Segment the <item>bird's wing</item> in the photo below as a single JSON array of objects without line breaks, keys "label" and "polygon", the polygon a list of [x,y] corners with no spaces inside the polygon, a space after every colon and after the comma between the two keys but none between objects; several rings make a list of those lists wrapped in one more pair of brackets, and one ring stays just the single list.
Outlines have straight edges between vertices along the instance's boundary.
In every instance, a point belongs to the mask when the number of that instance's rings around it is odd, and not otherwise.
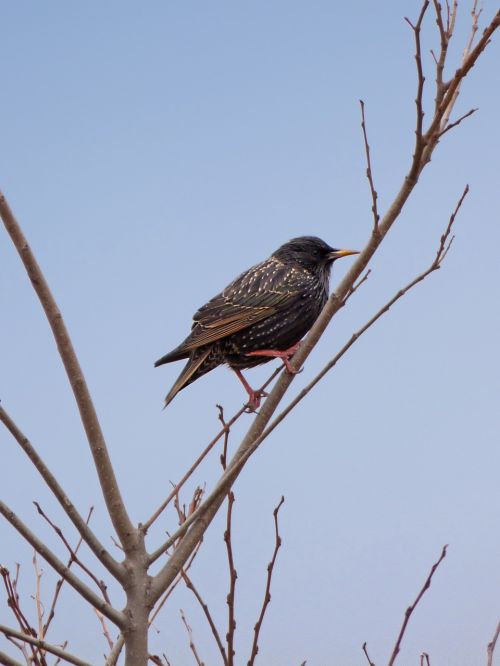
[{"label": "bird's wing", "polygon": [[241,275],[223,291],[198,310],[193,317],[193,327],[190,335],[179,348],[188,351],[217,341],[246,328],[288,307],[293,300],[300,296],[300,291],[296,285],[293,273],[282,265],[274,266],[272,260],[268,260]]}]

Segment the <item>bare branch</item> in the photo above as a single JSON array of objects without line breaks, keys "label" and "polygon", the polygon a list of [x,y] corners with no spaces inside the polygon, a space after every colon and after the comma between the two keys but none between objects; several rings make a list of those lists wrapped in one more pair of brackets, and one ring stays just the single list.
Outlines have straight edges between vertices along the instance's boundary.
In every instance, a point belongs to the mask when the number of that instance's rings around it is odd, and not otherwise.
[{"label": "bare branch", "polygon": [[378,232],[378,225],[380,217],[378,213],[377,203],[378,195],[374,185],[373,175],[371,163],[370,148],[367,135],[365,116],[365,105],[363,100],[360,100],[360,103],[362,119],[361,123],[364,141],[365,152],[367,164],[366,173],[370,188],[372,200],[372,212],[374,220],[374,232]]},{"label": "bare branch", "polygon": [[[477,0],[474,0],[473,6],[471,12],[472,21],[471,22],[471,31],[469,39],[462,56],[462,65],[464,65],[471,51],[478,28],[478,22],[482,10],[477,11]],[[461,85],[459,84],[456,88],[443,115],[441,122],[441,135],[444,134],[448,125],[452,109],[455,104],[459,94]],[[453,5],[451,26],[449,34],[449,38],[452,36],[455,22],[457,7],[457,2],[455,0]],[[456,122],[451,125],[455,127],[466,117],[472,113],[470,112]]]},{"label": "bare branch", "polygon": [[450,9],[447,2],[447,15],[446,28],[444,27],[441,4],[437,0],[433,0],[433,3],[436,16],[436,21],[440,35],[440,49],[439,58],[436,57],[433,51],[431,51],[436,65],[436,82],[435,111],[439,107],[446,89],[446,85],[443,80],[443,74],[448,50],[449,42],[453,32],[450,21]]},{"label": "bare branch", "polygon": [[439,137],[441,137],[447,132],[456,127],[464,120],[472,115],[479,110],[476,108],[472,108],[474,109],[471,109],[466,113],[461,116],[455,121],[446,125],[445,129],[444,129],[440,132]]},{"label": "bare branch", "polygon": [[2,633],[6,636],[12,637],[25,642],[42,650],[50,653],[76,666],[92,666],[91,664],[68,652],[60,648],[45,641],[26,634],[11,628],[4,625],[0,625],[0,633]]},{"label": "bare branch", "polygon": [[105,666],[116,666],[117,661],[124,646],[125,640],[122,633],[118,638],[114,644],[113,648],[109,654],[104,665]]},{"label": "bare branch", "polygon": [[344,305],[350,297],[367,281],[371,273],[371,269],[368,269],[364,275],[355,283],[350,288],[344,299]]},{"label": "bare branch", "polygon": [[204,666],[204,662],[200,658],[197,651],[195,644],[194,644],[192,628],[188,623],[185,617],[183,610],[181,608],[180,612],[182,620],[186,628],[188,634],[189,640],[189,644],[191,651],[192,651],[198,666]]},{"label": "bare branch", "polygon": [[233,555],[231,533],[232,509],[235,499],[234,494],[231,490],[227,495],[228,503],[226,525],[226,529],[224,533],[224,541],[226,545],[229,571],[229,581],[230,579],[229,591],[226,599],[228,607],[228,629],[226,634],[227,648],[227,662],[228,666],[233,666],[235,653],[234,646],[234,639],[236,624],[234,611],[235,597],[235,590],[237,577],[237,573],[235,568]]},{"label": "bare branch", "polygon": [[[36,630],[31,625],[26,616],[23,612],[21,607],[19,595],[17,589],[19,577],[20,565],[16,566],[16,575],[14,579],[11,578],[10,573],[6,567],[0,565],[0,572],[6,589],[7,597],[7,603],[18,623],[23,634],[37,636]],[[30,645],[31,657],[28,655],[25,644],[19,644],[11,638],[9,639],[21,650],[27,661],[32,660],[36,662],[41,661],[41,666],[46,666],[45,659],[34,646]]]},{"label": "bare branch", "polygon": [[166,591],[163,596],[160,600],[155,608],[153,613],[151,616],[149,622],[152,626],[161,609],[180,581],[183,577],[183,572],[186,573],[190,568],[201,546],[201,540],[191,555],[190,558],[184,568],[180,571],[178,575],[171,585]]},{"label": "bare branch", "polygon": [[109,631],[104,617],[97,609],[93,609],[101,625],[103,633],[105,639],[108,644],[109,649],[112,650],[114,646],[114,644],[110,636]]},{"label": "bare branch", "polygon": [[85,599],[95,608],[99,610],[115,624],[122,629],[126,626],[126,618],[122,613],[105,602],[89,588],[67,567],[57,557],[47,546],[34,535],[31,531],[3,501],[0,501],[0,512],[8,521],[35,550]]},{"label": "bare branch", "polygon": [[122,582],[125,578],[125,572],[122,566],[108,552],[82,517],[28,439],[0,404],[0,419],[26,454],[42,477],[47,485],[54,495],[63,509],[91,550],[105,567],[114,577]]},{"label": "bare branch", "polygon": [[492,640],[488,643],[487,650],[487,666],[493,666],[493,659],[496,646],[498,639],[500,635],[500,621],[497,626],[494,634]]},{"label": "bare branch", "polygon": [[394,648],[388,663],[388,666],[393,666],[400,650],[401,643],[411,616],[421,599],[430,586],[435,572],[446,555],[447,548],[446,544],[443,548],[440,556],[436,563],[432,566],[431,570],[424,584],[414,602],[406,609],[404,620]]},{"label": "bare branch", "polygon": [[23,664],[22,663],[15,660],[11,657],[2,651],[0,651],[0,663],[1,663],[5,666],[23,666]]},{"label": "bare branch", "polygon": [[369,666],[375,666],[375,663],[371,661],[371,660],[368,653],[367,647],[367,643],[365,641],[362,646],[362,649],[365,655],[368,662]]},{"label": "bare branch", "polygon": [[[55,609],[60,593],[62,587],[65,581],[64,578],[60,578],[56,584],[52,601],[48,615],[47,619],[43,628],[42,636],[45,637],[47,633],[49,627],[55,615]],[[81,536],[74,550],[74,553],[77,554],[83,541]],[[87,526],[93,513],[93,507],[89,510],[86,521]],[[66,567],[70,568],[74,561],[71,555]]]},{"label": "bare branch", "polygon": [[260,615],[254,628],[254,636],[250,658],[246,666],[253,666],[259,650],[258,643],[259,635],[267,608],[271,600],[271,596],[270,591],[273,572],[279,548],[281,547],[282,541],[279,533],[278,518],[278,514],[281,507],[285,500],[283,495],[273,512],[275,531],[275,546],[272,558],[267,568],[267,575],[266,586],[263,603],[261,609]]},{"label": "bare branch", "polygon": [[52,522],[48,516],[46,515],[38,502],[33,502],[38,512],[53,529],[62,541],[70,554],[70,561],[76,563],[94,582],[100,590],[106,603],[111,604],[107,591],[107,587],[104,581],[98,579],[96,575],[84,564],[81,562],[76,553],[71,547],[60,528]]},{"label": "bare branch", "polygon": [[483,32],[483,34],[474,48],[472,50],[472,43],[477,27],[474,29],[474,14],[473,17],[472,38],[465,49],[461,67],[457,69],[456,73],[446,86],[446,90],[440,103],[437,107],[434,118],[426,133],[429,142],[426,148],[426,154],[423,160],[423,167],[427,163],[438,139],[440,134],[445,128],[459,93],[461,85],[470,70],[476,62],[479,56],[485,49],[489,43],[492,35],[497,30],[500,25],[500,10],[498,10],[490,23]]},{"label": "bare branch", "polygon": [[225,650],[221,639],[210,612],[207,604],[203,600],[200,594],[194,585],[191,579],[183,569],[181,574],[187,588],[193,592],[204,613],[218,647],[221,654],[224,666],[227,666],[228,662]]},{"label": "bare branch", "polygon": [[36,555],[36,551],[34,551],[32,561],[34,567],[36,580],[35,585],[35,598],[36,610],[38,626],[38,636],[41,640],[45,638],[43,631],[43,614],[44,616],[43,605],[41,599],[41,582],[42,572],[39,568]]},{"label": "bare branch", "polygon": [[43,274],[27,241],[4,195],[0,192],[0,216],[25,268],[49,322],[62,361],[69,379],[94,460],[102,491],[111,520],[123,546],[132,549],[136,542],[135,530],[125,508],[107,449],[96,411],[81,368],[60,311]]},{"label": "bare branch", "polygon": [[423,120],[424,116],[423,105],[423,95],[425,79],[423,71],[421,52],[421,28],[425,14],[429,5],[429,0],[424,0],[419,17],[415,26],[408,18],[404,18],[414,32],[415,46],[415,59],[417,71],[417,92],[415,101],[416,107],[416,122],[415,137],[414,163],[420,161],[424,146],[423,133]]}]

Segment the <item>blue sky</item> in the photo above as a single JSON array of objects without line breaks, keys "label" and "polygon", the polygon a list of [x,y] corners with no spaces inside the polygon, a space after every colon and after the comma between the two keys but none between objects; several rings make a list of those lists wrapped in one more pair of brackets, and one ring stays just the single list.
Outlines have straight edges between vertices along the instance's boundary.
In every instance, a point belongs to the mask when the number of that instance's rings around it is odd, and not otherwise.
[{"label": "blue sky", "polygon": [[[153,362],[186,337],[193,312],[238,274],[294,235],[315,234],[337,247],[363,248],[371,228],[370,197],[366,179],[358,100],[365,99],[375,177],[382,212],[392,199],[410,162],[413,143],[415,85],[412,34],[402,17],[418,15],[417,2],[178,2],[37,3],[20,1],[3,5],[0,185],[19,218],[61,306],[90,385],[132,517],[144,521],[218,428],[215,402],[232,414],[245,398],[234,376],[222,367],[180,393],[164,413],[161,402],[181,368],[153,369]],[[266,566],[273,548],[272,510],[282,494],[287,498],[281,513],[283,539],[261,644],[260,664],[354,665],[365,663],[360,646],[366,640],[376,664],[386,663],[404,613],[446,542],[450,552],[407,632],[399,664],[415,664],[425,650],[435,664],[462,666],[485,663],[486,645],[500,616],[499,448],[500,330],[498,248],[500,244],[498,169],[499,47],[497,35],[462,90],[456,113],[478,106],[479,112],[443,139],[409,204],[372,262],[372,276],[332,324],[290,390],[292,396],[385,301],[431,262],[446,222],[466,182],[472,188],[456,222],[456,240],[442,270],[413,291],[376,325],[256,454],[236,484],[235,552],[239,577],[237,663],[246,663],[251,632],[262,598]],[[107,544],[111,532],[69,387],[37,301],[5,234],[0,236],[1,400],[50,465],[82,512],[95,504],[94,527]],[[2,430],[2,497],[63,556],[63,551],[35,514],[31,502],[36,498],[61,525],[67,524],[34,472]],[[190,663],[191,656],[177,610],[184,607],[206,664],[219,662],[200,611],[181,589],[160,617],[151,638],[152,652],[166,652],[174,665]],[[94,615],[67,589],[51,639],[97,663],[106,647]],[[224,631],[227,578],[220,517],[206,539],[192,573]],[[33,588],[30,551],[2,524],[0,561],[10,567],[21,561],[26,606]],[[437,39],[430,16],[424,31],[424,62],[430,69]],[[469,11],[462,5],[453,57],[458,59],[468,30]],[[212,483],[218,470],[216,456],[202,468],[193,483]],[[171,513],[150,536],[151,547],[176,523]],[[255,385],[271,371],[270,365],[247,374]],[[231,445],[236,446],[251,417],[235,427]],[[336,263],[332,287],[352,260]],[[0,603],[0,621],[12,623],[5,605]],[[487,0],[483,10],[486,21],[496,8]],[[52,578],[48,570],[44,577],[48,597]]]}]

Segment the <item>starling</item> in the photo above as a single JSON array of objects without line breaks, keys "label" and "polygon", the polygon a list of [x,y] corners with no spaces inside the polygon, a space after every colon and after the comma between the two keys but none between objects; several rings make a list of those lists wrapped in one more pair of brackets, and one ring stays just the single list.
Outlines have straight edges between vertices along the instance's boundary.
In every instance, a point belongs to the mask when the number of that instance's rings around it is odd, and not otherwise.
[{"label": "starling", "polygon": [[306,236],[293,239],[281,246],[267,259],[244,272],[194,314],[191,333],[179,346],[156,361],[155,366],[187,358],[187,363],[165,399],[166,407],[179,391],[203,375],[222,364],[226,364],[236,372],[249,396],[249,409],[254,410],[260,405],[261,393],[252,390],[241,373],[242,369],[253,367],[269,361],[273,358],[281,358],[289,371],[293,372],[289,362],[300,341],[313,325],[328,299],[330,269],[333,262],[338,258],[358,253],[351,250],[334,249],[317,237]]}]

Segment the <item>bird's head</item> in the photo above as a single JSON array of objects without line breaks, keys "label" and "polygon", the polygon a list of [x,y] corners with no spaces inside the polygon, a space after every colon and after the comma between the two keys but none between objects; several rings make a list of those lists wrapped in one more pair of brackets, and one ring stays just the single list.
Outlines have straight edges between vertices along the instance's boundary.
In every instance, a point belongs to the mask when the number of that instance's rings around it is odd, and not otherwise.
[{"label": "bird's head", "polygon": [[296,264],[314,273],[319,272],[329,274],[332,263],[339,258],[359,253],[359,252],[351,250],[333,248],[318,237],[310,236],[303,236],[291,240],[283,245],[274,252],[272,255],[285,264]]}]

